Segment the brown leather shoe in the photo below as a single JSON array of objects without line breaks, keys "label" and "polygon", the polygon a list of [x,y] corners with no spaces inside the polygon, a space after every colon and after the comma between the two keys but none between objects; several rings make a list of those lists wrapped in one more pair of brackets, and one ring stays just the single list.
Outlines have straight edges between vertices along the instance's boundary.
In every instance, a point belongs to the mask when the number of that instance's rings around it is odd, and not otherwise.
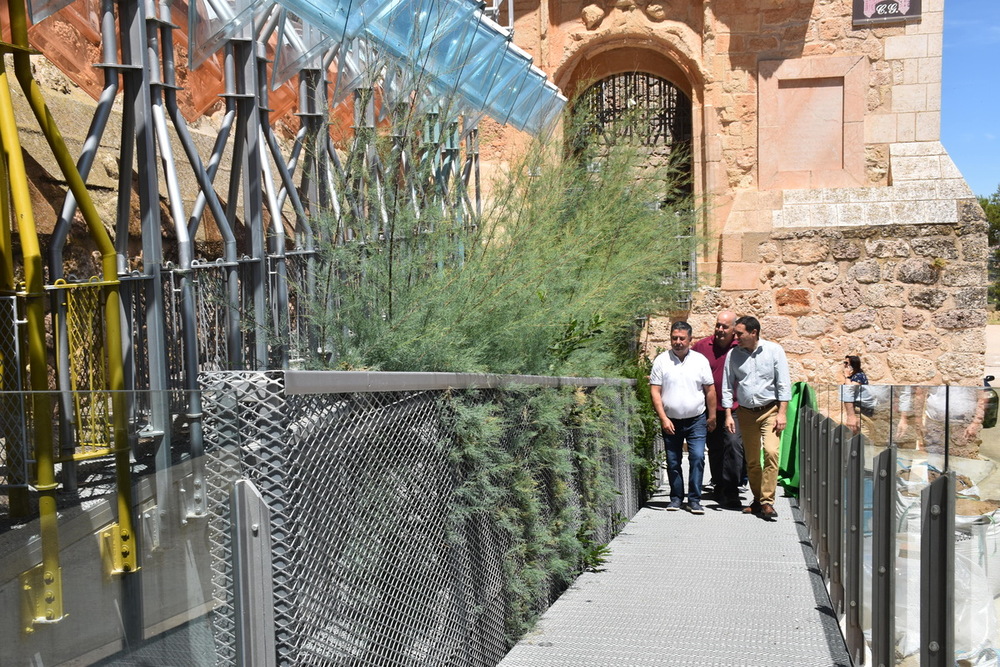
[{"label": "brown leather shoe", "polygon": [[772,521],[777,520],[778,514],[771,504],[765,504],[761,506],[760,513],[761,518],[767,521]]},{"label": "brown leather shoe", "polygon": [[754,500],[749,506],[744,506],[741,511],[746,514],[760,515],[762,507],[759,501]]}]

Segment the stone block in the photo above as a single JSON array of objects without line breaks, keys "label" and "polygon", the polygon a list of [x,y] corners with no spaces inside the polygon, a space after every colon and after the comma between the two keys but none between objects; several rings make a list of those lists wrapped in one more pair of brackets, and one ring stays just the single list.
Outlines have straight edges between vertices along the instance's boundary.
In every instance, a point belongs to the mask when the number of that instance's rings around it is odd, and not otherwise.
[{"label": "stone block", "polygon": [[985,354],[986,350],[986,337],[984,329],[973,329],[963,332],[951,332],[951,338],[952,350],[968,353],[979,354]]},{"label": "stone block", "polygon": [[952,330],[961,329],[980,328],[986,326],[986,313],[985,309],[950,309],[952,310],[940,311],[933,314],[932,319],[933,324],[939,328]]},{"label": "stone block", "polygon": [[788,317],[778,316],[767,316],[760,319],[762,336],[768,339],[777,340],[783,339],[793,334],[794,330],[792,319]]},{"label": "stone block", "polygon": [[925,259],[912,258],[901,262],[897,270],[897,279],[901,282],[911,284],[933,284],[938,281],[939,272],[932,262]]},{"label": "stone block", "polygon": [[809,283],[814,285],[824,283],[831,283],[837,280],[840,276],[840,268],[838,264],[833,262],[821,262],[809,269],[806,279]]},{"label": "stone block", "polygon": [[916,308],[931,311],[936,311],[945,303],[948,298],[948,294],[944,289],[914,289],[910,292],[908,301],[910,305]]},{"label": "stone block", "polygon": [[981,265],[955,264],[950,264],[942,271],[941,280],[943,285],[951,287],[959,287],[979,285],[985,284],[987,279],[985,266]]},{"label": "stone block", "polygon": [[811,264],[826,260],[829,256],[829,246],[823,239],[797,239],[791,241],[785,242],[782,247],[782,258],[786,263],[799,264]]},{"label": "stone block", "polygon": [[893,144],[890,148],[890,154],[892,157],[901,156],[937,156],[946,154],[946,151],[940,142],[936,141],[934,142],[904,142]]},{"label": "stone block", "polygon": [[866,205],[865,210],[865,214],[868,225],[875,226],[888,224],[892,224],[894,221],[891,204],[887,202],[880,202],[874,201]]},{"label": "stone block", "polygon": [[863,303],[861,290],[854,285],[834,285],[819,292],[818,297],[819,305],[823,312],[836,313],[841,313],[853,311]]},{"label": "stone block", "polygon": [[880,114],[869,116],[865,118],[865,127],[864,135],[866,144],[891,144],[897,140],[896,131],[896,117],[892,114]]},{"label": "stone block", "polygon": [[932,111],[917,112],[915,115],[915,128],[914,139],[918,141],[931,141],[940,139],[941,123],[941,112],[936,110]]},{"label": "stone block", "polygon": [[853,332],[862,329],[874,327],[875,321],[875,311],[871,309],[864,309],[854,312],[845,314],[842,320],[842,328],[848,332]]},{"label": "stone block", "polygon": [[947,238],[936,237],[932,238],[916,238],[912,240],[911,247],[915,255],[924,257],[950,259],[954,259],[958,258],[958,251],[954,238]]},{"label": "stone block", "polygon": [[875,258],[905,258],[910,256],[910,249],[909,244],[905,240],[895,239],[874,239],[865,241],[865,249],[867,256]]},{"label": "stone block", "polygon": [[953,295],[954,306],[959,309],[985,309],[987,306],[987,287],[969,287],[958,289]]},{"label": "stone block", "polygon": [[722,267],[722,273],[721,288],[731,290],[744,290],[750,288],[754,288],[760,285],[759,277],[761,266],[757,263],[735,262],[725,262]]},{"label": "stone block", "polygon": [[952,200],[932,200],[924,202],[925,216],[924,221],[927,223],[953,223],[958,221],[958,208],[956,202]]},{"label": "stone block", "polygon": [[936,377],[937,371],[933,360],[923,356],[899,353],[891,355],[887,358],[889,368],[895,383],[908,384],[925,383]]},{"label": "stone block", "polygon": [[914,141],[916,137],[916,113],[912,112],[898,112],[895,114],[896,122],[896,133],[897,141],[906,142]]},{"label": "stone block", "polygon": [[831,253],[834,259],[840,261],[849,261],[858,259],[861,255],[861,250],[857,243],[844,239],[835,239],[831,244]]},{"label": "stone block", "polygon": [[873,334],[866,334],[864,338],[865,349],[868,353],[879,354],[883,354],[902,346],[903,342],[903,337],[890,333],[875,333]]},{"label": "stone block", "polygon": [[961,251],[961,255],[964,260],[970,262],[986,262],[989,256],[989,248],[987,236],[982,235],[976,235],[962,238],[960,242]]},{"label": "stone block", "polygon": [[814,341],[810,341],[799,339],[786,339],[781,341],[781,344],[786,353],[797,355],[805,355],[813,353],[816,349],[816,344]]},{"label": "stone block", "polygon": [[918,180],[932,180],[940,177],[940,156],[922,156],[904,157],[891,158],[891,168],[893,181]]},{"label": "stone block", "polygon": [[900,319],[899,312],[894,309],[879,309],[875,311],[876,313],[876,322],[878,327],[890,331],[896,331],[899,327]]},{"label": "stone block", "polygon": [[743,261],[743,243],[742,234],[724,233],[721,236],[721,256],[728,261],[740,262]]},{"label": "stone block", "polygon": [[885,39],[885,60],[895,60],[909,58],[919,58],[928,56],[928,40],[926,35],[919,34],[915,35],[910,35],[890,36]]},{"label": "stone block", "polygon": [[881,267],[878,261],[873,259],[869,259],[855,263],[848,269],[847,278],[863,284],[872,284],[881,281]]},{"label": "stone block", "polygon": [[900,285],[880,284],[874,284],[862,288],[862,302],[866,305],[877,308],[903,308],[906,304],[904,287]]},{"label": "stone block", "polygon": [[805,316],[798,319],[796,323],[797,332],[799,336],[807,338],[816,338],[827,334],[833,331],[835,324],[833,320],[824,316]]},{"label": "stone block", "polygon": [[950,383],[955,383],[972,378],[981,379],[984,374],[984,357],[980,354],[975,354],[954,352],[940,355],[937,359],[937,368],[944,381]]},{"label": "stone block", "polygon": [[[927,84],[920,83],[910,84],[905,84],[893,86],[892,91],[892,112],[897,114],[906,113],[914,113],[927,110]],[[901,136],[899,140],[906,141],[906,139]]]},{"label": "stone block", "polygon": [[904,329],[909,330],[919,329],[924,326],[928,316],[918,310],[908,308],[904,308],[902,312],[901,323]]},{"label": "stone block", "polygon": [[865,204],[861,203],[844,203],[839,206],[839,220],[841,226],[860,226],[868,224]]},{"label": "stone block", "polygon": [[774,291],[774,300],[778,313],[786,315],[803,315],[812,311],[812,293],[809,289],[791,288],[781,288]]},{"label": "stone block", "polygon": [[906,336],[905,348],[916,351],[925,352],[935,350],[940,350],[941,343],[941,339],[937,336],[929,332],[921,331],[922,332],[911,333]]},{"label": "stone block", "polygon": [[732,310],[739,315],[753,315],[759,318],[771,313],[774,309],[773,297],[770,291],[761,291],[755,290],[750,292],[745,291],[735,295]]}]

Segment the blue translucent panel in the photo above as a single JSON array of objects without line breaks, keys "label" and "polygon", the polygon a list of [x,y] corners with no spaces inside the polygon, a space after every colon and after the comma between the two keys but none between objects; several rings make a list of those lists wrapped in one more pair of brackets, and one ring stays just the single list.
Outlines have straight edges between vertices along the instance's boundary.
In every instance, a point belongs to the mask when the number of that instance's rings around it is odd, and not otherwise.
[{"label": "blue translucent panel", "polygon": [[541,103],[546,94],[546,74],[541,70],[535,67],[531,67],[521,87],[521,91],[511,106],[511,111],[504,123],[523,130],[536,106]]},{"label": "blue translucent panel", "polygon": [[552,83],[546,83],[545,93],[525,121],[522,130],[537,137],[543,141],[547,139],[558,123],[567,100]]},{"label": "blue translucent panel", "polygon": [[336,43],[333,39],[312,25],[282,8],[277,36],[277,43],[272,74],[272,89],[276,89],[304,69],[323,69],[323,61],[327,53]]},{"label": "blue translucent panel", "polygon": [[189,69],[195,69],[214,53],[226,42],[242,31],[244,27],[252,23],[255,11],[274,4],[273,0],[189,0],[189,24],[188,28],[189,48]]},{"label": "blue translucent panel", "polygon": [[404,0],[385,7],[384,11],[374,12],[364,11],[365,34],[386,53],[405,62],[415,63],[420,61],[422,54],[432,47],[454,26],[467,24],[471,17],[479,8],[469,0]]},{"label": "blue translucent panel", "polygon": [[500,123],[505,123],[518,99],[522,95],[525,85],[531,85],[528,75],[532,69],[530,55],[511,43],[508,47],[497,75],[494,80],[492,89],[488,94],[489,98],[486,105],[486,113]]},{"label": "blue translucent panel", "polygon": [[506,31],[479,11],[472,19],[468,28],[454,44],[446,38],[442,40],[440,48],[450,50],[448,58],[438,58],[445,66],[437,71],[439,80],[447,87],[449,97],[459,93],[469,108],[482,109],[488,100],[488,96],[503,60],[511,36]]},{"label": "blue translucent panel", "polygon": [[366,16],[383,12],[388,8],[403,0],[277,0],[282,6],[336,40],[343,41],[355,39],[361,32],[364,26]]}]

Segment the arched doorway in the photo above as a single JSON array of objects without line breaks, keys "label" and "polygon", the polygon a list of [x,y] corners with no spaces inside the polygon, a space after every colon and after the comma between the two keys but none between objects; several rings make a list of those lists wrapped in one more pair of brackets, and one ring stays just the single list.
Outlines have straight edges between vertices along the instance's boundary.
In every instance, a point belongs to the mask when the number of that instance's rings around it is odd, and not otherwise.
[{"label": "arched doorway", "polygon": [[647,152],[645,163],[651,167],[669,167],[677,176],[664,198],[664,204],[673,204],[692,195],[693,163],[691,148],[692,134],[692,107],[690,98],[679,88],[666,79],[644,72],[626,72],[608,76],[587,87],[574,101],[574,110],[581,121],[568,130],[576,135],[568,138],[571,146],[579,146],[585,137],[596,137],[598,144],[625,139],[638,148]]}]

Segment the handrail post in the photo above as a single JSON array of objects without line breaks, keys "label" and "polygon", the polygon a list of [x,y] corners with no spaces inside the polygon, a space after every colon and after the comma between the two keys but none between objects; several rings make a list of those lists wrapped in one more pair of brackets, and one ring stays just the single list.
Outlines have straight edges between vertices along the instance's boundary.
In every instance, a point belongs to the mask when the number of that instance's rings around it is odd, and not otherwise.
[{"label": "handrail post", "polygon": [[258,489],[248,480],[242,479],[234,483],[230,496],[233,585],[234,605],[236,624],[236,665],[252,667],[271,667],[277,664],[271,552],[270,511]]},{"label": "handrail post", "polygon": [[954,664],[954,513],[955,471],[946,471],[921,492],[921,558],[920,575],[921,579],[920,602],[920,666],[925,667],[949,667]]},{"label": "handrail post", "polygon": [[872,551],[872,602],[871,606],[872,630],[871,651],[873,664],[877,667],[890,667],[895,664],[895,557],[896,535],[896,490],[895,486],[896,452],[895,446],[891,446],[875,458],[874,467]]},{"label": "handrail post", "polygon": [[[842,534],[844,527],[843,514],[845,505],[844,498],[844,444],[846,429],[842,426],[833,427],[833,436],[827,455],[828,502],[827,507],[827,530],[826,551],[828,555],[828,579],[830,583],[830,597],[835,612],[839,615],[844,613],[845,595],[843,568],[844,559]],[[854,496],[848,495],[848,505]]]},{"label": "handrail post", "polygon": [[863,437],[860,433],[850,438],[847,465],[847,501],[846,506],[847,532],[845,560],[845,605],[847,646],[854,664],[862,664],[865,650],[865,640],[862,615],[863,595],[864,540],[863,536],[864,514],[864,474]]}]

